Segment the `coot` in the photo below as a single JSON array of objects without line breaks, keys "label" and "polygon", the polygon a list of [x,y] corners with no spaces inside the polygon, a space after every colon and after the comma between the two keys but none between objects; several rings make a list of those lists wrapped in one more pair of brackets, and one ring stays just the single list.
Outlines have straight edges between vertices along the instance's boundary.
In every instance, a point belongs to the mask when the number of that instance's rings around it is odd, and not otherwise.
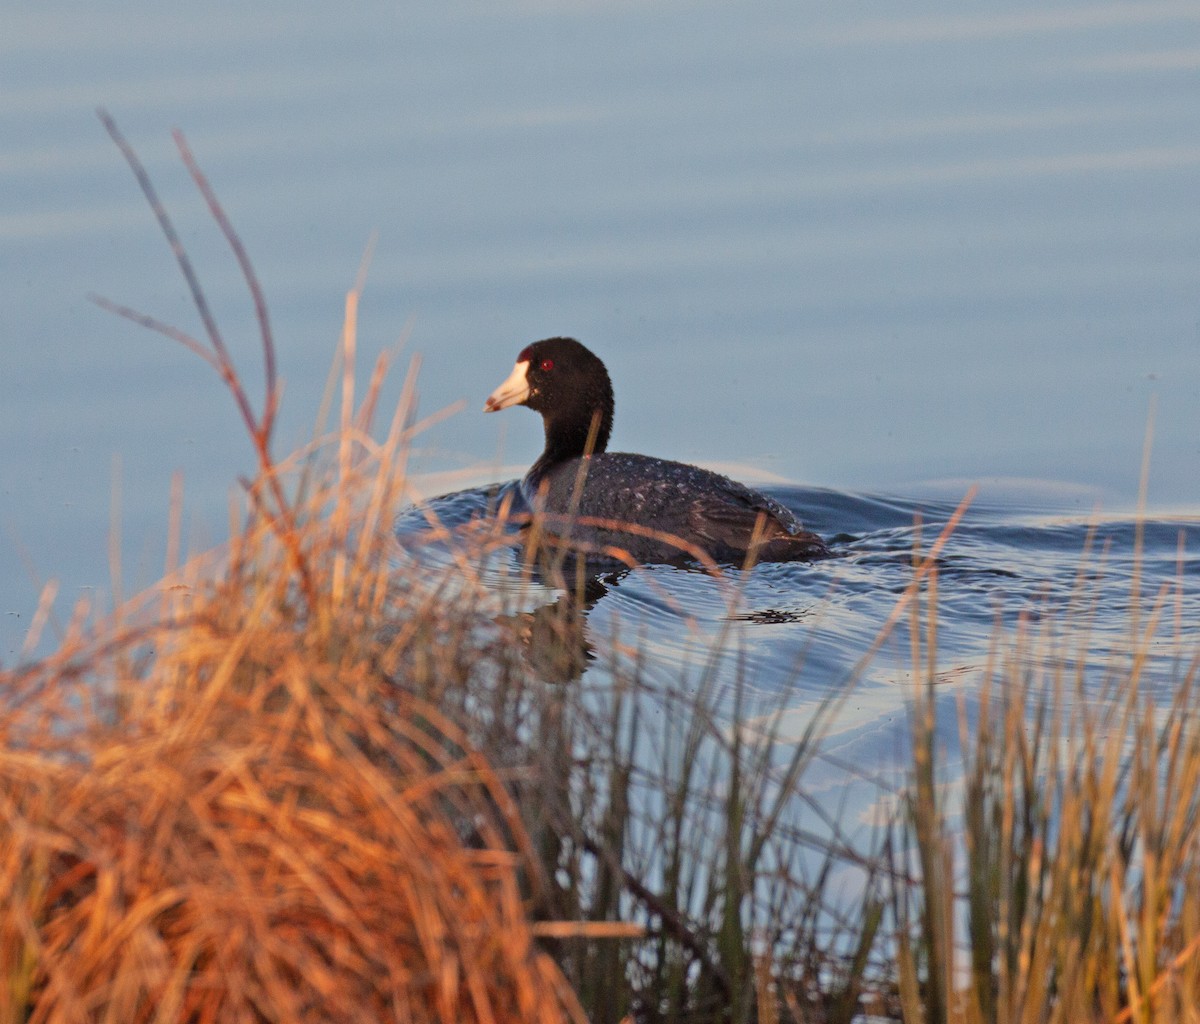
[{"label": "coot", "polygon": [[549,515],[551,533],[562,534],[594,551],[612,546],[641,563],[678,561],[688,553],[659,534],[669,534],[699,548],[717,562],[814,560],[831,554],[820,537],[804,530],[794,515],[780,503],[729,478],[692,465],[635,454],[606,452],[615,405],[610,377],[602,361],[576,339],[557,336],[531,344],[521,351],[511,374],[488,398],[483,411],[492,412],[523,404],[543,415],[546,448],[522,481],[522,492],[533,507]]}]

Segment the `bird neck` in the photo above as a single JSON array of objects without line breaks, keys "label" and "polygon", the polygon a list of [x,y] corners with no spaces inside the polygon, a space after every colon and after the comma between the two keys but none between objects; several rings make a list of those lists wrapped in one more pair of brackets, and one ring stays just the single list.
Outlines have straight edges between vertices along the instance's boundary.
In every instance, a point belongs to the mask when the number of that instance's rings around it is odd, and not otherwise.
[{"label": "bird neck", "polygon": [[563,462],[586,455],[603,453],[606,449],[611,431],[611,414],[598,407],[588,418],[546,418],[544,424],[546,441],[544,451],[530,471],[530,477],[538,479],[555,466]]}]

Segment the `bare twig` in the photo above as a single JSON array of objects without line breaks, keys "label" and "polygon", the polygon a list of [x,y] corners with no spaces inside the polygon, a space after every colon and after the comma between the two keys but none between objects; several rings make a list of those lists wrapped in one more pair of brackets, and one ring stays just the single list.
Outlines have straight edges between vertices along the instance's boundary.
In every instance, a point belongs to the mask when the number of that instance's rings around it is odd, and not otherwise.
[{"label": "bare twig", "polygon": [[[262,416],[258,426],[261,443],[265,446],[272,430],[277,411],[278,399],[275,349],[266,301],[259,281],[244,246],[232,225],[206,177],[200,169],[182,132],[175,128],[173,136],[182,158],[198,189],[208,204],[211,213],[221,230],[236,258],[254,302],[263,349],[266,390]],[[231,362],[218,335],[214,340],[214,346],[225,363]]]},{"label": "bare twig", "polygon": [[118,304],[100,295],[89,294],[87,299],[100,308],[129,320],[140,326],[153,331],[181,344],[210,365],[219,375],[222,371],[220,364],[212,353],[199,341],[185,332],[163,321],[123,305]]},{"label": "bare twig", "polygon": [[[287,499],[270,448],[278,401],[275,349],[265,299],[245,249],[181,133],[177,129],[173,135],[185,164],[237,259],[253,299],[259,324],[266,379],[266,399],[261,417],[257,417],[226,346],[188,254],[141,161],[108,112],[101,107],[97,113],[106,130],[125,157],[174,254],[190,290],[194,305],[203,323],[211,347],[205,347],[198,339],[157,319],[99,297],[92,297],[96,304],[183,344],[214,368],[234,398],[258,456],[259,472],[255,484],[245,486],[288,550],[310,607],[315,607],[315,590],[311,571],[299,546],[295,506]],[[254,488],[266,485],[275,503],[275,512],[268,510],[254,493]]]},{"label": "bare twig", "polygon": [[252,432],[256,432],[255,418],[244,393],[239,386],[214,317],[189,256],[139,157],[120,131],[111,115],[104,108],[99,108],[97,113],[106,130],[127,161],[170,246],[189,288],[194,304],[203,323],[214,353],[218,360],[218,370],[233,392],[247,426]]}]

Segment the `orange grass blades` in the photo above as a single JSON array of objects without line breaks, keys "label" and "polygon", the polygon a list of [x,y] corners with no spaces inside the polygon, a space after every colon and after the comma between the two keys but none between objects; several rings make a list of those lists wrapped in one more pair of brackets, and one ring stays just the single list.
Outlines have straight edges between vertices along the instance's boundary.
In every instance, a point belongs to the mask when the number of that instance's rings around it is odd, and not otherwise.
[{"label": "orange grass blades", "polygon": [[[293,640],[277,627],[248,634],[169,639],[146,684],[170,677],[181,690],[202,687],[226,649],[238,660],[218,701],[187,702],[185,693],[149,727],[139,716],[107,727],[95,722],[73,745],[74,760],[7,748],[0,763],[2,829],[0,852],[0,947],[7,979],[4,1020],[393,1020],[453,1021],[581,1019],[526,921],[524,897],[533,867],[518,817],[499,779],[440,711],[413,699],[386,705],[372,696],[373,667],[363,661],[324,665],[288,657]],[[45,688],[49,698],[74,685],[60,679]]]},{"label": "orange grass blades", "polygon": [[510,790],[514,770],[493,768],[465,727],[430,698],[444,696],[448,680],[473,673],[516,675],[521,654],[503,635],[485,648],[435,643],[435,637],[476,635],[481,614],[468,603],[442,600],[437,578],[392,579],[389,567],[392,517],[405,486],[397,457],[413,428],[408,404],[397,410],[383,445],[367,436],[385,366],[378,365],[362,404],[299,459],[276,463],[268,448],[275,411],[274,359],[265,306],[248,261],[187,150],[188,166],[238,255],[258,309],[269,380],[265,411],[256,419],[169,221],[159,217],[193,288],[212,346],[141,318],[204,357],[232,389],[259,456],[259,473],[224,548],[180,562],[173,539],[169,578],[99,622],[78,623],[49,657],[0,676],[0,977],[0,1022],[225,1022],[232,1021],[580,1022],[584,1011],[538,937],[592,935],[609,943],[638,934],[635,926],[530,919],[530,906],[546,888],[542,868]]}]

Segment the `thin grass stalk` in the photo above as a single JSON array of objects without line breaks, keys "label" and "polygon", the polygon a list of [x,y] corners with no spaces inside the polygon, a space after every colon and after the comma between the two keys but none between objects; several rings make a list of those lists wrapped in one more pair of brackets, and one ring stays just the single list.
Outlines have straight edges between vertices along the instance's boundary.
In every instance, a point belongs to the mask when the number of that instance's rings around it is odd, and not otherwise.
[{"label": "thin grass stalk", "polygon": [[740,724],[743,720],[745,687],[744,672],[738,671],[734,687],[733,724],[729,757],[729,778],[721,823],[724,852],[720,880],[714,888],[714,896],[719,908],[720,919],[717,940],[718,955],[731,984],[729,1005],[731,1024],[743,1024],[750,1012],[749,997],[753,993],[751,964],[747,961],[746,937],[743,927],[743,904],[747,896],[749,866],[742,861],[742,844],[746,821],[745,783],[743,777],[743,730]]}]

